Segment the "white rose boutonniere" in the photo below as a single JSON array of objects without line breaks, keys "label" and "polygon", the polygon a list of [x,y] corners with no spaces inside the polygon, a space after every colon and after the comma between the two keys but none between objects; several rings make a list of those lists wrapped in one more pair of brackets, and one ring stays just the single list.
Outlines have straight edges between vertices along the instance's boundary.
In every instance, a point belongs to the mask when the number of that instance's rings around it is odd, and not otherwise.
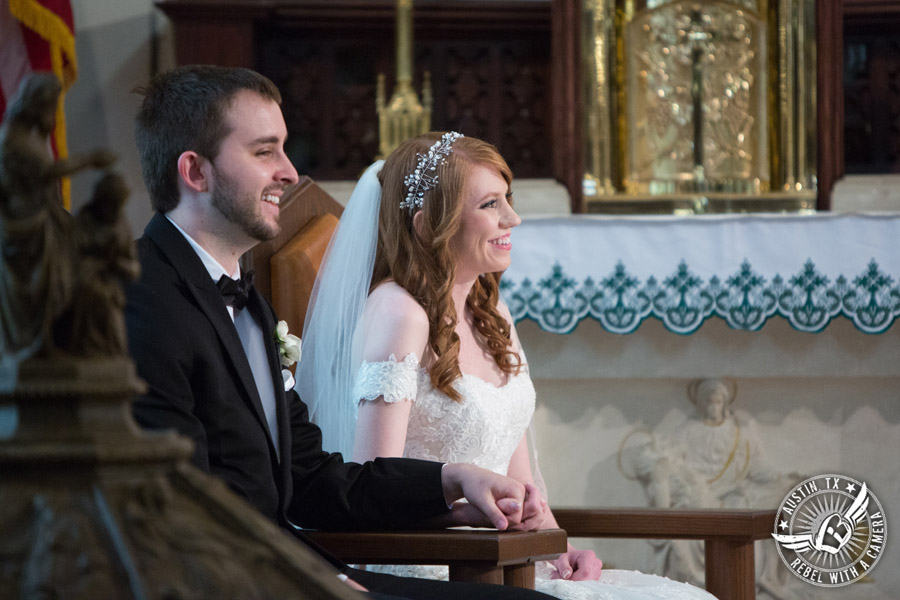
[{"label": "white rose boutonniere", "polygon": [[280,356],[281,365],[288,368],[301,359],[301,339],[294,335],[289,333],[286,321],[282,320],[276,325],[275,332],[275,337]]}]

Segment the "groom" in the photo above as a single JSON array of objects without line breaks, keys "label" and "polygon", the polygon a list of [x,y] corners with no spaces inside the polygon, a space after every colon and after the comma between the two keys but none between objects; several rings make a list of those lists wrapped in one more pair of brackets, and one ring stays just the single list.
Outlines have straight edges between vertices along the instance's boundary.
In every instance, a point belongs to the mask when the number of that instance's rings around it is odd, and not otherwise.
[{"label": "groom", "polygon": [[[231,489],[285,529],[304,539],[293,526],[327,529],[418,528],[464,524],[535,530],[544,516],[538,494],[518,482],[469,465],[435,463],[405,459],[379,459],[359,466],[322,450],[320,430],[308,420],[307,408],[283,378],[274,337],[276,319],[271,307],[242,274],[237,259],[259,242],[278,234],[279,202],[287,186],[297,182],[297,173],[285,154],[286,125],[280,111],[280,93],[269,80],[251,70],[189,65],[162,75],[141,91],[144,97],[135,128],[143,174],[155,213],[138,244],[142,270],[140,280],[129,289],[126,317],[130,350],[149,391],[135,401],[134,416],[144,428],[176,430],[194,441],[193,463],[203,470],[224,479]],[[338,564],[350,578],[373,591],[411,598],[544,598],[541,594],[513,588],[412,580],[354,570]],[[452,504],[465,496],[469,503]]]}]

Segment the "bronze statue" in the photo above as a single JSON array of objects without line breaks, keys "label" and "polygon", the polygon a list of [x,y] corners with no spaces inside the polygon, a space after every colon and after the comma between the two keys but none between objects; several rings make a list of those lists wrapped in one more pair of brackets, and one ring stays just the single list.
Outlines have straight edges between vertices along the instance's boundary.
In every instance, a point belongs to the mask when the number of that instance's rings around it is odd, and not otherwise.
[{"label": "bronze statue", "polygon": [[135,253],[132,235],[121,212],[129,192],[122,177],[109,172],[97,183],[91,201],[80,210],[75,220],[73,235],[77,271],[73,284],[73,292],[69,308],[55,324],[54,339],[61,348],[70,354],[84,358],[100,356],[126,356],[127,346],[123,312],[125,304],[124,284],[138,276],[139,266]]},{"label": "bronze statue", "polygon": [[60,83],[53,74],[37,73],[26,79],[9,105],[0,132],[0,247],[3,267],[0,271],[0,350],[6,356],[16,356],[21,360],[33,354],[50,355],[61,351],[51,334],[53,324],[70,300],[73,286],[73,223],[71,217],[63,207],[59,187],[60,178],[90,166],[102,169],[115,159],[108,151],[98,151],[78,157],[54,160],[49,151],[49,137],[55,122],[55,113],[61,91]]}]

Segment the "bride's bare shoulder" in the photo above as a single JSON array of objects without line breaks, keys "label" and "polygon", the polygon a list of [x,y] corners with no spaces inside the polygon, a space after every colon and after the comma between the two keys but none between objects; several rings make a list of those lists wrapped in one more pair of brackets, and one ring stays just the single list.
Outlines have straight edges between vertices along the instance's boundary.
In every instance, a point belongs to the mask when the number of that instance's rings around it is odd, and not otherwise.
[{"label": "bride's bare shoulder", "polygon": [[364,359],[368,361],[384,360],[392,354],[399,359],[412,352],[421,361],[428,340],[429,326],[426,312],[410,293],[394,282],[389,280],[375,288],[370,294],[367,300],[363,318],[365,325]]},{"label": "bride's bare shoulder", "polygon": [[378,286],[370,293],[366,305],[366,311],[369,315],[391,320],[395,324],[402,322],[410,322],[415,325],[427,324],[427,315],[424,309],[408,291],[393,281],[386,281]]}]

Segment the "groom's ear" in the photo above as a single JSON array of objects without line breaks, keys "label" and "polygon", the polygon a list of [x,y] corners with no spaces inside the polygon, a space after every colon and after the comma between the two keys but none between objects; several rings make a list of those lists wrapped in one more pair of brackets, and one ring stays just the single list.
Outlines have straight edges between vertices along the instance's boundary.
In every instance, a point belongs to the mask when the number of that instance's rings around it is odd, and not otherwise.
[{"label": "groom's ear", "polygon": [[197,193],[209,191],[208,168],[208,161],[195,152],[191,151],[185,151],[179,157],[177,163],[177,168],[180,180],[182,184],[191,190]]}]

